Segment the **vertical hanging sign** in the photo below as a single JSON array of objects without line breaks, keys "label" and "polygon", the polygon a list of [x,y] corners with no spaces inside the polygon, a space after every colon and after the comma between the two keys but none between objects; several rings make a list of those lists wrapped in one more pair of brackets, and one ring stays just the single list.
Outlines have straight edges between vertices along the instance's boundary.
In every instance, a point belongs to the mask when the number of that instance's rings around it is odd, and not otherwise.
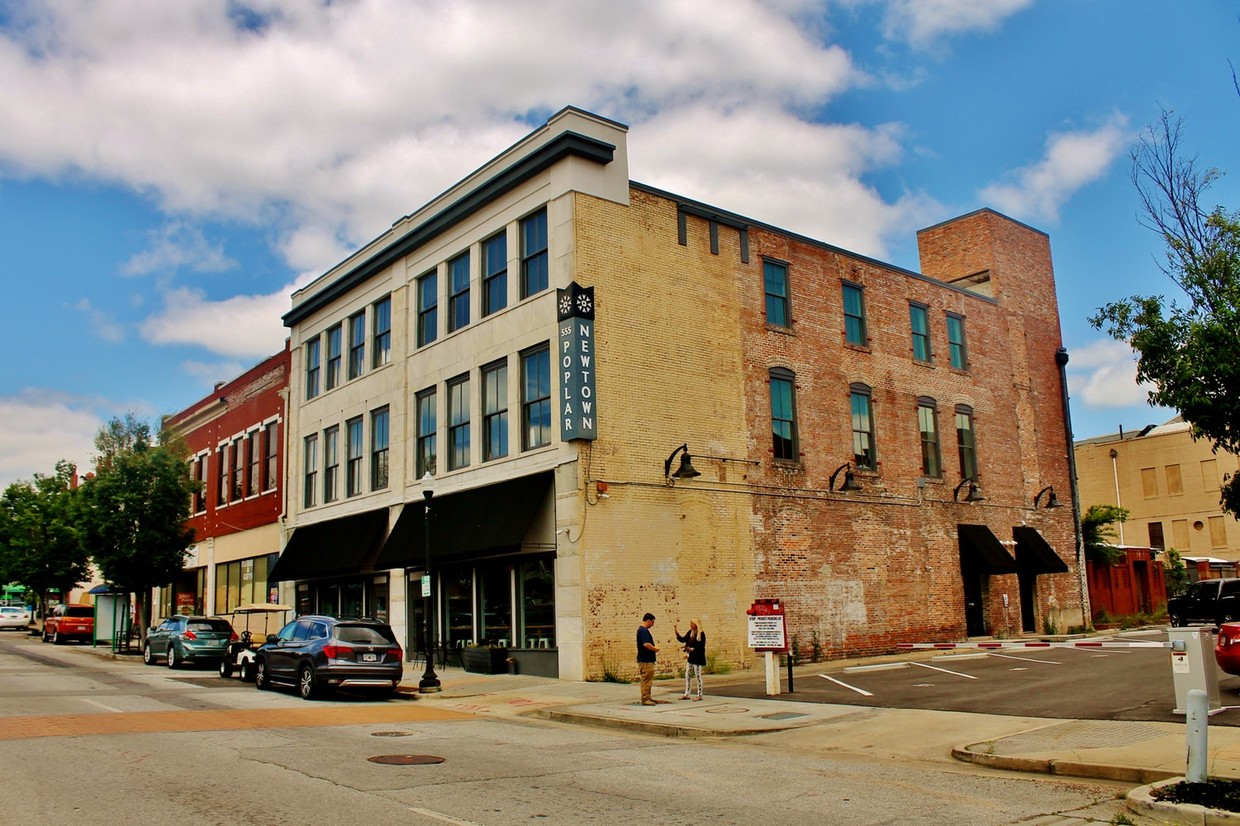
[{"label": "vertical hanging sign", "polygon": [[582,287],[574,281],[566,289],[557,289],[557,302],[559,329],[558,362],[561,389],[559,402],[561,418],[561,440],[568,441],[581,439],[592,440],[597,438],[595,395],[594,300],[594,287]]}]

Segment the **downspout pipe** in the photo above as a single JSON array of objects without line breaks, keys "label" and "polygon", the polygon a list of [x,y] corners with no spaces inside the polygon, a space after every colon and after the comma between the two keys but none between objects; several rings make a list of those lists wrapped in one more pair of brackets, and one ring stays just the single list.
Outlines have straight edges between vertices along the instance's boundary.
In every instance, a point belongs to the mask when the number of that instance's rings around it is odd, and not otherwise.
[{"label": "downspout pipe", "polygon": [[1074,449],[1074,441],[1070,415],[1068,385],[1066,369],[1069,359],[1067,349],[1061,346],[1056,350],[1055,359],[1060,377],[1062,406],[1071,494],[1076,559],[1082,616],[1082,625],[1090,626],[1092,614],[1090,609],[1086,568],[1083,551],[1083,538],[1081,528],[1081,517],[1079,491]]}]

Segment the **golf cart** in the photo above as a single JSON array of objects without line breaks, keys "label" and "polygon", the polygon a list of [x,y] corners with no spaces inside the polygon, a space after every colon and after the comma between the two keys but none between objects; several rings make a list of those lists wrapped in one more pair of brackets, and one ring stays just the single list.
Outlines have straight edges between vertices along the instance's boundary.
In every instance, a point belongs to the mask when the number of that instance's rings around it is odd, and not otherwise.
[{"label": "golf cart", "polygon": [[285,625],[291,606],[280,604],[253,603],[239,606],[231,612],[233,628],[237,631],[239,639],[230,643],[227,651],[219,666],[220,677],[230,678],[235,671],[244,682],[254,681],[255,650],[266,642],[267,634],[277,632]]}]

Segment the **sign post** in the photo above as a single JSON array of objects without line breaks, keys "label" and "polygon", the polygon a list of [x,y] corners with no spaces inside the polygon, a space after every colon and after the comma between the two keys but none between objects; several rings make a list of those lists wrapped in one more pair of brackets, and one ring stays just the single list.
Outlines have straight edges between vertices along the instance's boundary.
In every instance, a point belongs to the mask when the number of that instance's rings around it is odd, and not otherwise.
[{"label": "sign post", "polygon": [[783,605],[780,599],[756,599],[748,612],[748,643],[751,648],[765,654],[766,694],[772,696],[780,694],[779,675],[778,665],[775,658],[775,653],[787,651],[787,641],[785,617]]}]

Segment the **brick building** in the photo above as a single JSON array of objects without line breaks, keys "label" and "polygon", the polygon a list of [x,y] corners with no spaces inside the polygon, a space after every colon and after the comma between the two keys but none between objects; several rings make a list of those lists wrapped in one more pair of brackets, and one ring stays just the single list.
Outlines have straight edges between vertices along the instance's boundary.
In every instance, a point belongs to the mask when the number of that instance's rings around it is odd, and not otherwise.
[{"label": "brick building", "polygon": [[180,577],[168,587],[157,589],[157,616],[166,617],[176,613],[223,614],[245,603],[272,601],[267,576],[281,548],[280,517],[284,508],[284,424],[290,357],[287,347],[231,381],[218,383],[213,392],[187,408],[163,419],[162,427],[182,435],[189,447],[192,473],[203,485],[203,492],[195,498],[189,523],[197,536]]},{"label": "brick building", "polygon": [[[383,606],[411,653],[421,648],[423,600],[419,584],[430,560],[435,637],[453,646],[481,640],[506,646],[522,670],[576,679],[633,671],[633,631],[644,610],[660,617],[655,636],[668,643],[673,622],[699,617],[720,662],[747,662],[745,610],[755,598],[780,597],[800,648],[816,639],[830,657],[892,649],[896,642],[1061,629],[1084,623],[1073,509],[1052,507],[1071,491],[1061,342],[1047,235],[986,209],[920,232],[923,273],[907,271],[628,179],[626,127],[571,107],[294,295],[286,321],[291,334],[288,542],[273,575],[301,610],[343,610],[346,590],[365,614]],[[433,473],[428,532],[423,478]],[[663,670],[678,667],[674,646],[665,646]]]}]

